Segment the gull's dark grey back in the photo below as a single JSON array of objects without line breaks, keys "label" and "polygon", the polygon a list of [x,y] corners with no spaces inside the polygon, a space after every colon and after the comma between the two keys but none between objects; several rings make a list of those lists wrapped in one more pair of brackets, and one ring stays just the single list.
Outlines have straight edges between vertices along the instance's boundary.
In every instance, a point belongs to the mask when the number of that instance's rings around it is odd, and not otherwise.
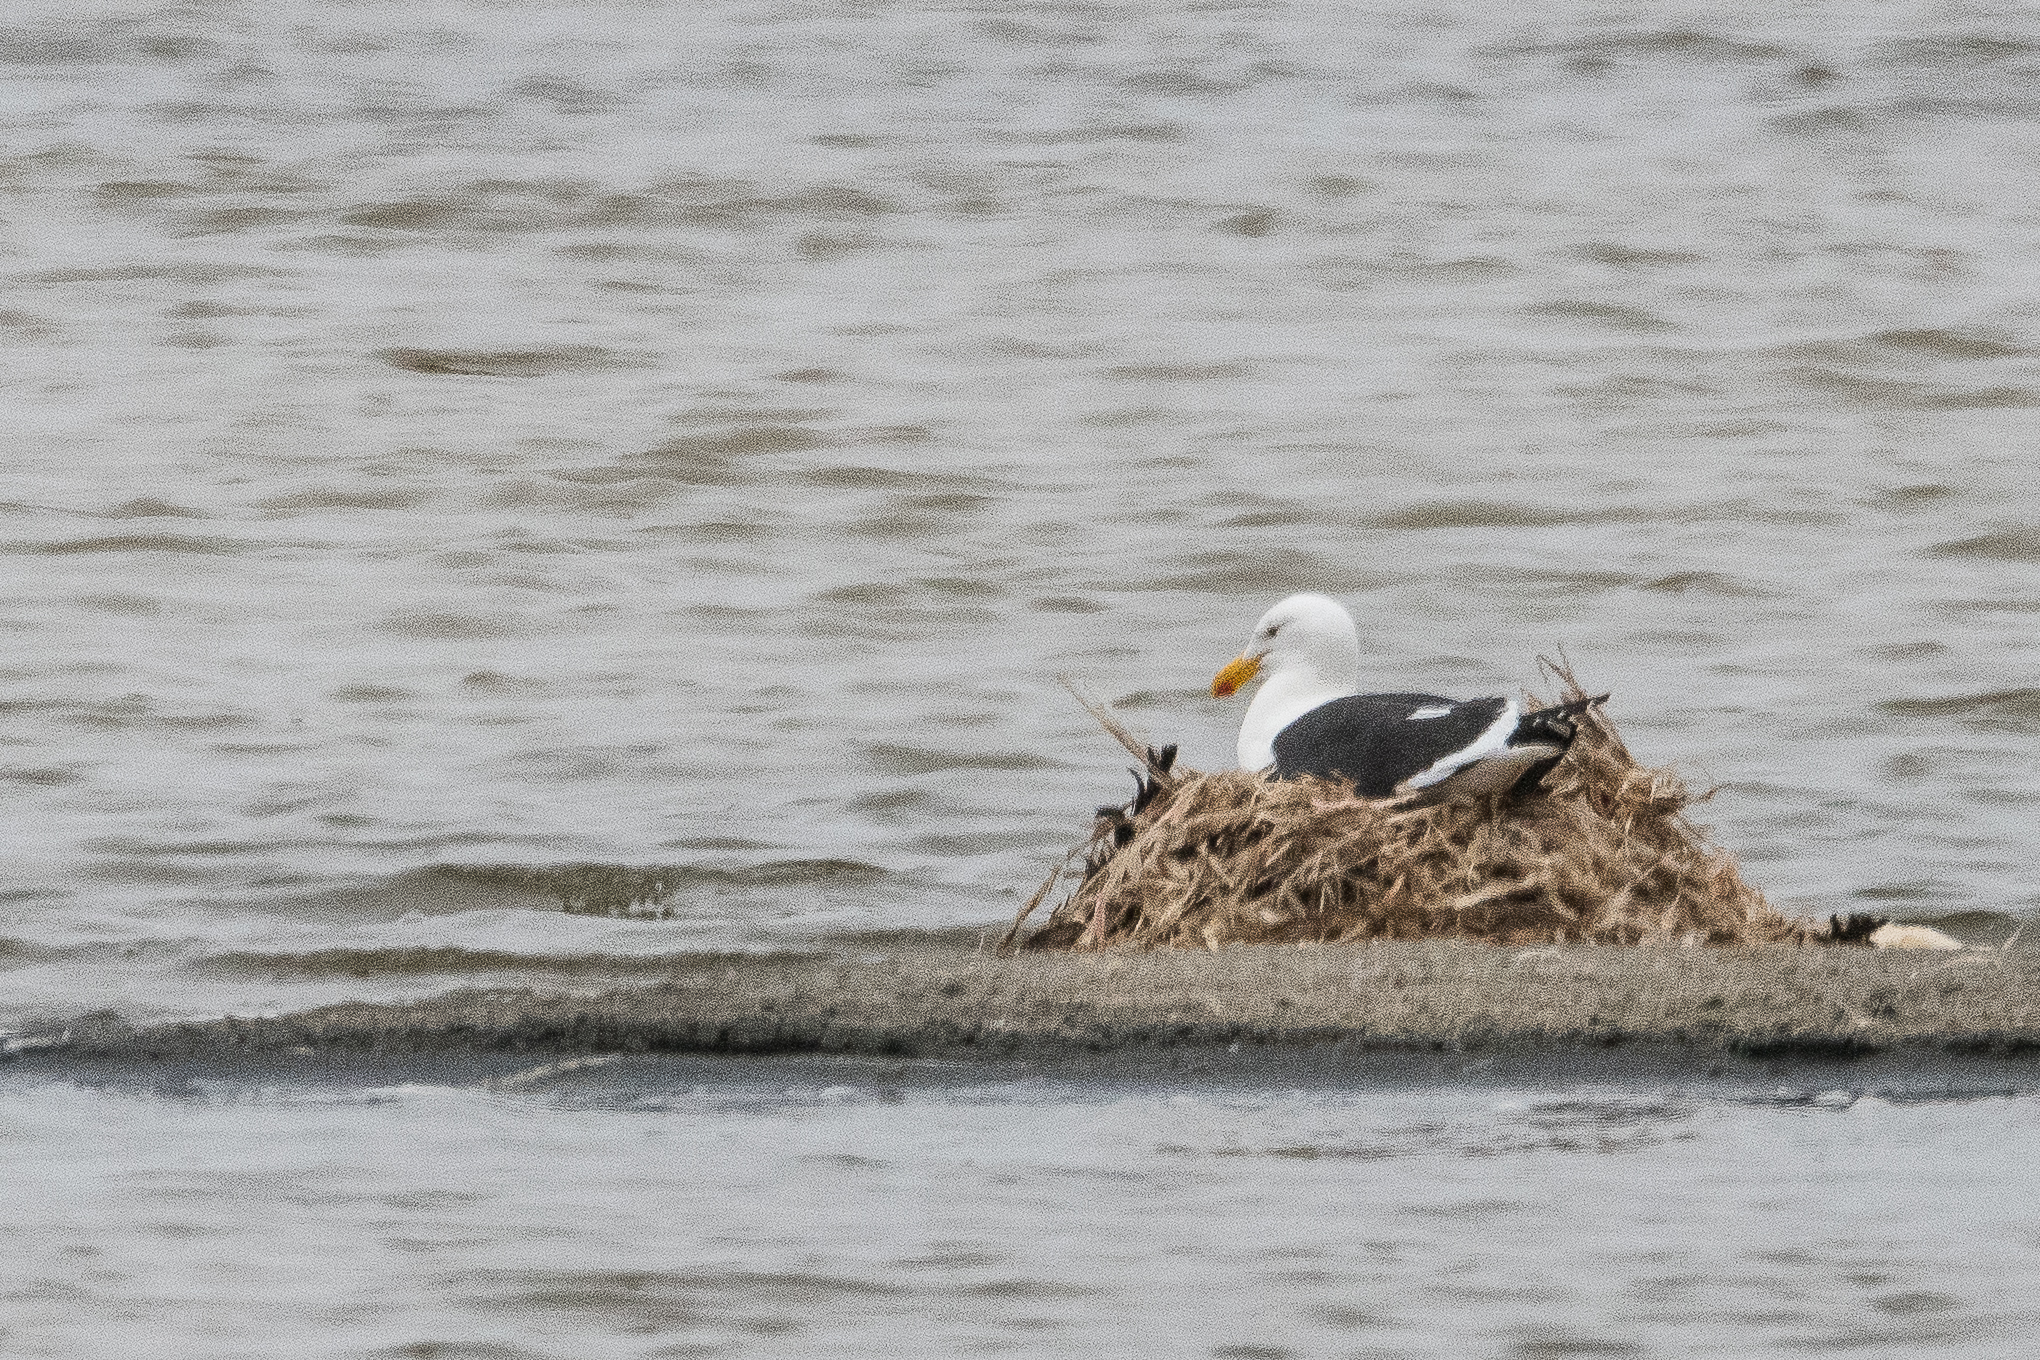
[{"label": "gull's dark grey back", "polygon": [[[1503,713],[1508,701],[1500,696],[1460,702],[1429,694],[1389,693],[1350,696],[1330,701],[1296,719],[1279,733],[1273,743],[1278,778],[1306,775],[1349,778],[1364,797],[1388,796],[1405,779],[1428,768],[1440,758],[1471,745]],[[1412,719],[1411,714],[1439,706],[1450,711],[1432,718]]]}]

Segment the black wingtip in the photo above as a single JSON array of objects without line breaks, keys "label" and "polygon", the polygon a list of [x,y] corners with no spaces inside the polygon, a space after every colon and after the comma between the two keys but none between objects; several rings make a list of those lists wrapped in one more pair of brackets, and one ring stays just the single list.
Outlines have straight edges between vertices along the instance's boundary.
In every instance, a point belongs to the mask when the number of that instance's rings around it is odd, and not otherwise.
[{"label": "black wingtip", "polygon": [[1509,741],[1512,745],[1531,741],[1556,744],[1560,755],[1531,767],[1510,789],[1511,796],[1523,796],[1534,792],[1540,787],[1545,776],[1555,768],[1578,734],[1577,720],[1593,708],[1605,703],[1610,699],[1612,692],[1571,701],[1525,714]]}]

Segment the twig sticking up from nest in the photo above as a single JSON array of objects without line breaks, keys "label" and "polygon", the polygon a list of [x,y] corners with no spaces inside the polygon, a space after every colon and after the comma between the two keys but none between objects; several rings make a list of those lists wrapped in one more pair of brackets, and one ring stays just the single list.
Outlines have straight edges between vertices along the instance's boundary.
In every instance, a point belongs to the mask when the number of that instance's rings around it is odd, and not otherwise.
[{"label": "twig sticking up from nest", "polygon": [[1104,729],[1138,759],[1145,755],[1143,744],[1101,704],[1088,697],[1066,673],[1059,673],[1056,678],[1072,696]]},{"label": "twig sticking up from nest", "polygon": [[[1135,781],[1135,796],[1126,806],[1107,805],[1097,808],[1094,838],[1109,837],[1115,847],[1128,844],[1135,835],[1136,819],[1166,790],[1173,789],[1178,779],[1174,767],[1179,748],[1173,743],[1157,748],[1143,743],[1102,704],[1087,696],[1066,673],[1056,678],[1105,731],[1142,762],[1144,768],[1131,771]],[[1095,873],[1090,842],[1081,842],[1071,848],[1018,913],[998,946],[1003,954],[1014,946],[1026,920],[1047,896],[1076,857],[1086,855],[1085,879]]]},{"label": "twig sticking up from nest", "polygon": [[[1230,943],[1459,936],[1512,944],[1660,939],[1727,944],[1794,942],[1826,937],[1822,928],[1782,916],[1683,812],[1695,800],[1672,771],[1638,765],[1603,710],[1587,709],[1572,749],[1535,794],[1519,798],[1419,806],[1358,797],[1344,780],[1269,780],[1243,772],[1204,774],[1165,762],[1079,694],[1103,726],[1150,766],[1127,807],[1100,809],[1086,844],[1083,883],[1026,942],[1031,948],[1202,946]],[[1589,698],[1564,660],[1539,659],[1570,702]]]},{"label": "twig sticking up from nest", "polygon": [[[1152,780],[1168,780],[1178,748],[1173,743],[1157,749],[1142,742],[1103,705],[1088,697],[1067,674],[1058,674],[1058,680],[1086,711],[1135,758],[1143,761]],[[1136,774],[1137,786],[1141,776]]]},{"label": "twig sticking up from nest", "polygon": [[997,952],[1002,955],[1008,953],[1014,946],[1024,923],[1062,877],[1069,864],[1081,854],[1086,846],[1080,843],[1067,852],[1036,891],[1017,913],[1010,927],[997,946]]}]

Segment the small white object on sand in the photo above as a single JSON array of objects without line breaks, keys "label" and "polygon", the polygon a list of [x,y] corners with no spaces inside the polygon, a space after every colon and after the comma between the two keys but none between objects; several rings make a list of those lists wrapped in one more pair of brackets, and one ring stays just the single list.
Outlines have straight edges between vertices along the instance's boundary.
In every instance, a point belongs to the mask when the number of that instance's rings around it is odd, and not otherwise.
[{"label": "small white object on sand", "polygon": [[1888,922],[1871,933],[1868,938],[1871,947],[1879,949],[1939,950],[1960,950],[1966,947],[1953,936],[1929,926]]}]

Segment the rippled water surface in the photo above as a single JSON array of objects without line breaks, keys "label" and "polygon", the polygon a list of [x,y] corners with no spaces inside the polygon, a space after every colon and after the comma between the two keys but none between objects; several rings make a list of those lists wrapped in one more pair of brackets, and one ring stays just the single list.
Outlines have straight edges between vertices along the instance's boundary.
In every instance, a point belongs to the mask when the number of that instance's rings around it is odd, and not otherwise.
[{"label": "rippled water surface", "polygon": [[[0,565],[0,772],[5,810],[0,1025],[109,1007],[136,1017],[267,1010],[476,982],[604,986],[684,949],[806,947],[841,931],[979,927],[1009,914],[1099,802],[1123,792],[1122,758],[1052,679],[1067,671],[1198,764],[1224,764],[1239,713],[1204,692],[1267,602],[1300,587],[1333,591],[1359,616],[1370,684],[1470,694],[1537,683],[1535,657],[1563,646],[1641,754],[1721,787],[1705,816],[1773,898],[1792,911],[2035,912],[2040,535],[2031,467],[2040,424],[2040,10],[2016,3],[1731,5],[970,4],[14,3],[0,13]],[[225,1128],[458,1129],[485,1117],[531,1131],[490,1174],[506,1177],[580,1120],[406,1094],[392,1106],[148,1105],[44,1093],[25,1138],[71,1118]],[[657,865],[656,919],[564,911],[550,884],[433,865]],[[1191,1160],[1157,1170],[1324,1203],[1326,1163]],[[728,1250],[683,1270],[807,1271]],[[1083,1282],[1076,1246],[1027,1276]]]},{"label": "rippled water surface", "polygon": [[507,1091],[420,1085],[324,1093],[204,1082],[136,1090],[0,1087],[10,1139],[55,1144],[33,1180],[3,1170],[9,1355],[497,1357],[1098,1355],[1115,1357],[1478,1356],[2023,1355],[2039,1317],[2040,1234],[2022,1193],[2040,1129],[2031,1094],[1920,1102],[1848,1088],[1639,1089],[1617,1084],[1341,1090],[1227,1083],[1195,1089],[766,1061],[734,1076],[709,1064],[648,1073],[628,1064]]}]

